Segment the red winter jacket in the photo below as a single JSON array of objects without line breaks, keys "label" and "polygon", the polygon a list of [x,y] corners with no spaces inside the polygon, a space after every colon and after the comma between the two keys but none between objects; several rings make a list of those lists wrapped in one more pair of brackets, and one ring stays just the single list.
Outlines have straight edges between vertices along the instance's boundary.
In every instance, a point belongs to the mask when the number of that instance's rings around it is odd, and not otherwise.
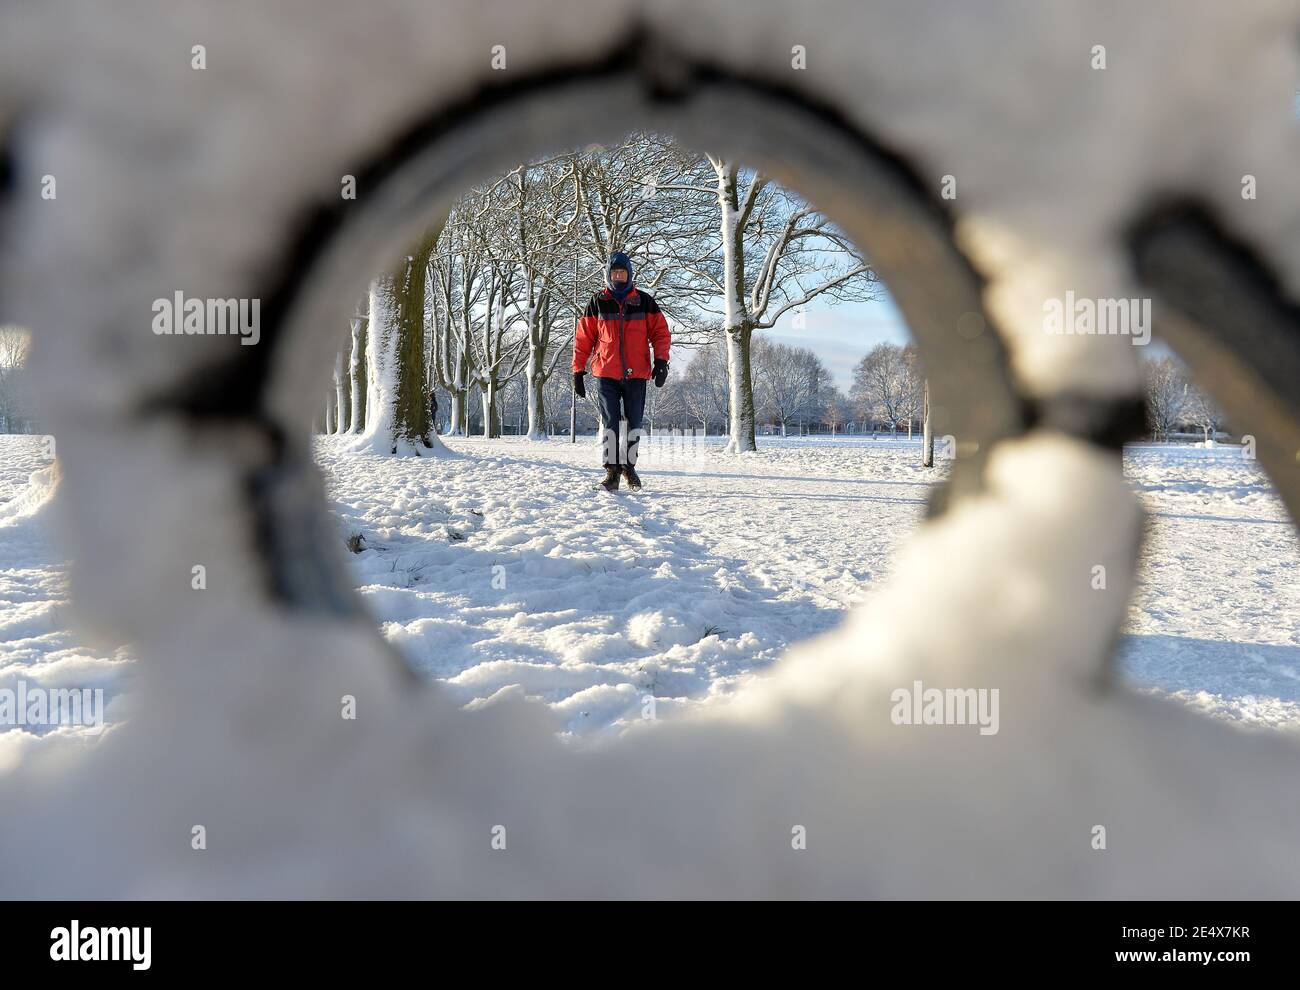
[{"label": "red winter jacket", "polygon": [[621,303],[607,288],[593,296],[577,325],[572,371],[585,371],[588,357],[593,355],[591,373],[597,377],[618,379],[627,378],[649,379],[652,374],[651,346],[656,359],[669,360],[670,332],[665,318],[651,295],[637,290],[634,285]]}]

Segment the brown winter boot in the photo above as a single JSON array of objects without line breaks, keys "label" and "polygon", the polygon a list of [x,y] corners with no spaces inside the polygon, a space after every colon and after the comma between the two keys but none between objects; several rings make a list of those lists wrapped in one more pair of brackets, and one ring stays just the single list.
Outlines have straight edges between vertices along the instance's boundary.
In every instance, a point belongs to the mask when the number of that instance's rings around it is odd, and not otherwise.
[{"label": "brown winter boot", "polygon": [[625,465],[622,469],[623,476],[626,478],[628,488],[633,491],[640,491],[642,487],[641,479],[632,465]]},{"label": "brown winter boot", "polygon": [[604,480],[600,483],[600,487],[606,491],[612,493],[618,490],[621,472],[619,465],[609,465],[605,465],[606,473]]}]

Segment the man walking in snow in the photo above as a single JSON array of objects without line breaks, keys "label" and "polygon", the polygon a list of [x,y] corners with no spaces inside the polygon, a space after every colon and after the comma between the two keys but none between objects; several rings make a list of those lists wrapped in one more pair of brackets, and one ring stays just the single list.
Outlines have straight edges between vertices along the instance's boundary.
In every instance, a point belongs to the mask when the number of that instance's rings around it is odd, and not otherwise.
[{"label": "man walking in snow", "polygon": [[[606,269],[606,287],[591,298],[576,328],[573,362],[574,390],[578,396],[586,397],[584,376],[589,356],[597,390],[595,397],[601,420],[602,448],[606,475],[600,486],[610,493],[618,490],[620,476],[626,479],[630,490],[641,490],[641,481],[635,469],[643,419],[647,382],[652,376],[657,387],[663,387],[669,368],[670,332],[665,318],[651,295],[634,287],[633,268],[626,253],[612,253]],[[619,419],[627,420],[626,452],[620,452]]]}]

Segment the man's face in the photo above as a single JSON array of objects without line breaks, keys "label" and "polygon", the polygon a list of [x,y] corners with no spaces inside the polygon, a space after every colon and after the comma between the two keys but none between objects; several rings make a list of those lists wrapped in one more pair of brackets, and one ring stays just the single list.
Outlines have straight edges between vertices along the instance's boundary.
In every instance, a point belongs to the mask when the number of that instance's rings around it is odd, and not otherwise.
[{"label": "man's face", "polygon": [[611,281],[616,284],[621,285],[626,283],[628,279],[628,273],[626,269],[619,267],[611,269]]}]

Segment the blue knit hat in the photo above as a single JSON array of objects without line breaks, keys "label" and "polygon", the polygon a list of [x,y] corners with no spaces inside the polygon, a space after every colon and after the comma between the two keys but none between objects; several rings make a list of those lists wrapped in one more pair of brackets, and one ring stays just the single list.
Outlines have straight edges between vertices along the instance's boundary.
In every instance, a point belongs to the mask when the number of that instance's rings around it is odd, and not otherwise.
[{"label": "blue knit hat", "polygon": [[[610,292],[620,299],[624,298],[631,289],[632,285],[634,270],[629,258],[624,252],[615,252],[610,256],[606,272],[606,281]],[[611,279],[612,270],[617,267],[622,267],[627,271],[628,275],[627,281],[620,286]]]}]

